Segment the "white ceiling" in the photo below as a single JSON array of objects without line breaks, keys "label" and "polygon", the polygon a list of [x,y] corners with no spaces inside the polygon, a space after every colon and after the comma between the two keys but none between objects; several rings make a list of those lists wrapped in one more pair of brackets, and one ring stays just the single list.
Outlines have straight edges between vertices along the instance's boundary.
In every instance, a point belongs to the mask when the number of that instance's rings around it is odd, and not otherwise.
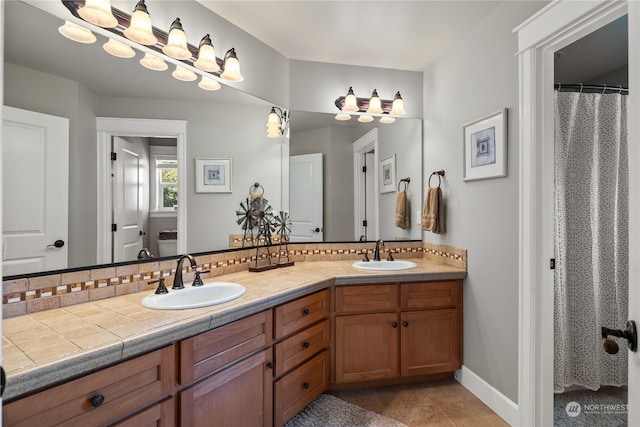
[{"label": "white ceiling", "polygon": [[203,5],[255,37],[290,59],[416,71],[423,71],[451,47],[464,34],[474,28],[482,19],[493,11],[503,1],[400,1],[396,0],[380,1],[321,1],[303,0],[273,1],[269,0],[235,1],[198,0]]}]

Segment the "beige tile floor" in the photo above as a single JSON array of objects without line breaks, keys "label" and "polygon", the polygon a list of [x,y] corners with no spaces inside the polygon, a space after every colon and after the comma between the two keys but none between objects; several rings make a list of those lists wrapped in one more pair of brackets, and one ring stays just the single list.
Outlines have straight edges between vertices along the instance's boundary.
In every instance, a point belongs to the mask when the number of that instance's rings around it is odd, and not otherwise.
[{"label": "beige tile floor", "polygon": [[346,401],[372,411],[395,419],[411,427],[466,427],[470,426],[485,427],[495,427],[508,426],[508,424],[488,407],[462,386],[454,380],[444,381],[419,383],[349,391],[334,391],[329,393]]}]

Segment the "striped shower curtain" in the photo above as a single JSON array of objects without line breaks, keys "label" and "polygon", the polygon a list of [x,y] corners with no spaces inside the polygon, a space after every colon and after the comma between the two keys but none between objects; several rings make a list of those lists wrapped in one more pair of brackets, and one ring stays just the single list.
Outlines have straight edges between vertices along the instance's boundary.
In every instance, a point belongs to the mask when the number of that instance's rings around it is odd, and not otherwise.
[{"label": "striped shower curtain", "polygon": [[626,325],[628,305],[628,210],[627,96],[618,94],[555,92],[555,248],[556,268],[554,277],[555,295],[554,340],[554,392],[561,392],[570,385],[578,385],[595,390],[604,385],[624,385],[627,381],[627,346],[625,341],[618,341],[621,350],[615,355],[606,354],[602,348],[601,326],[624,330]]}]

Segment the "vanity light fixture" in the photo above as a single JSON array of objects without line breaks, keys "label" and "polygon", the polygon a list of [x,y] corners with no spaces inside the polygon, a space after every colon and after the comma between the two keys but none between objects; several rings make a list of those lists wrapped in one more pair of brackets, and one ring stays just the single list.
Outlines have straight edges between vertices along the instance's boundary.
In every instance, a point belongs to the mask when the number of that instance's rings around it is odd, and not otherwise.
[{"label": "vanity light fixture", "polygon": [[179,65],[177,65],[175,69],[172,73],[172,76],[178,80],[188,82],[193,81],[197,79],[197,75],[192,71],[185,68]]},{"label": "vanity light fixture", "polygon": [[163,53],[170,57],[181,60],[190,59],[192,56],[191,51],[188,49],[186,36],[179,18],[176,18],[172,23],[169,31],[166,45],[162,49]]},{"label": "vanity light fixture", "polygon": [[371,116],[367,115],[361,115],[358,117],[358,121],[364,123],[368,123],[373,121],[375,119]]},{"label": "vanity light fixture", "polygon": [[113,39],[109,39],[103,46],[103,49],[108,53],[116,57],[121,58],[127,59],[131,58],[135,56],[135,51],[128,45],[120,42]]},{"label": "vanity light fixture", "polygon": [[335,117],[336,120],[342,121],[346,121],[351,119],[351,115],[343,113],[338,113]]},{"label": "vanity light fixture", "polygon": [[224,59],[224,70],[220,76],[222,78],[229,81],[236,82],[242,82],[244,79],[240,72],[240,67],[238,59],[234,48],[230,48],[225,54]]},{"label": "vanity light fixture", "polygon": [[212,78],[203,75],[198,85],[201,89],[209,91],[214,91],[218,90],[222,87],[221,86],[217,81]]},{"label": "vanity light fixture", "polygon": [[201,40],[199,45],[198,56],[197,60],[194,62],[194,66],[199,69],[204,71],[211,72],[216,72],[220,70],[215,53],[215,50],[210,38],[209,34],[206,34]]},{"label": "vanity light fixture", "polygon": [[[350,87],[346,96],[338,97],[335,101],[335,105],[343,113],[365,113],[368,115],[374,114],[382,115],[380,123],[392,123],[396,120],[392,116],[402,116],[407,114],[404,108],[404,103],[399,91],[397,91],[393,100],[386,100],[379,97],[376,89],[374,89],[370,98],[356,98],[352,87]],[[340,120],[346,119],[340,114],[335,117]],[[358,120],[368,122],[373,121],[366,118]]]},{"label": "vanity light fixture", "polygon": [[84,5],[78,9],[79,16],[84,20],[97,26],[105,28],[113,28],[118,25],[118,21],[112,12],[110,0],[86,0]]},{"label": "vanity light fixture", "polygon": [[287,111],[273,105],[271,111],[268,117],[267,128],[267,138],[277,138],[286,133],[288,129],[288,113]]},{"label": "vanity light fixture", "polygon": [[147,46],[156,44],[158,40],[153,33],[150,15],[149,14],[144,0],[140,0],[135,7],[131,19],[129,27],[123,31],[124,36],[133,41]]},{"label": "vanity light fixture", "polygon": [[167,63],[162,59],[157,56],[147,53],[146,53],[144,57],[139,61],[141,65],[148,69],[155,71],[164,71],[168,69]]},{"label": "vanity light fixture", "polygon": [[97,40],[95,35],[88,29],[76,24],[66,20],[64,24],[58,28],[59,33],[65,37],[73,41],[86,44],[90,44],[95,42]]}]

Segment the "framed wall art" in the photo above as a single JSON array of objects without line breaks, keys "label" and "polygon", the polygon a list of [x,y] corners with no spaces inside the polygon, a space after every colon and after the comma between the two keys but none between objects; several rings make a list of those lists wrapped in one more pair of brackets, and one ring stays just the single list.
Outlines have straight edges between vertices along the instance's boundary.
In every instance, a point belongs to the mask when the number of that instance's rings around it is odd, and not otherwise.
[{"label": "framed wall art", "polygon": [[396,155],[394,154],[380,161],[380,167],[379,171],[380,177],[380,193],[386,193],[396,191]]},{"label": "framed wall art", "polygon": [[196,193],[232,193],[232,159],[214,158],[196,158]]},{"label": "framed wall art", "polygon": [[463,126],[463,155],[464,159],[463,176],[464,181],[469,181],[507,176],[507,108],[476,120]]}]

